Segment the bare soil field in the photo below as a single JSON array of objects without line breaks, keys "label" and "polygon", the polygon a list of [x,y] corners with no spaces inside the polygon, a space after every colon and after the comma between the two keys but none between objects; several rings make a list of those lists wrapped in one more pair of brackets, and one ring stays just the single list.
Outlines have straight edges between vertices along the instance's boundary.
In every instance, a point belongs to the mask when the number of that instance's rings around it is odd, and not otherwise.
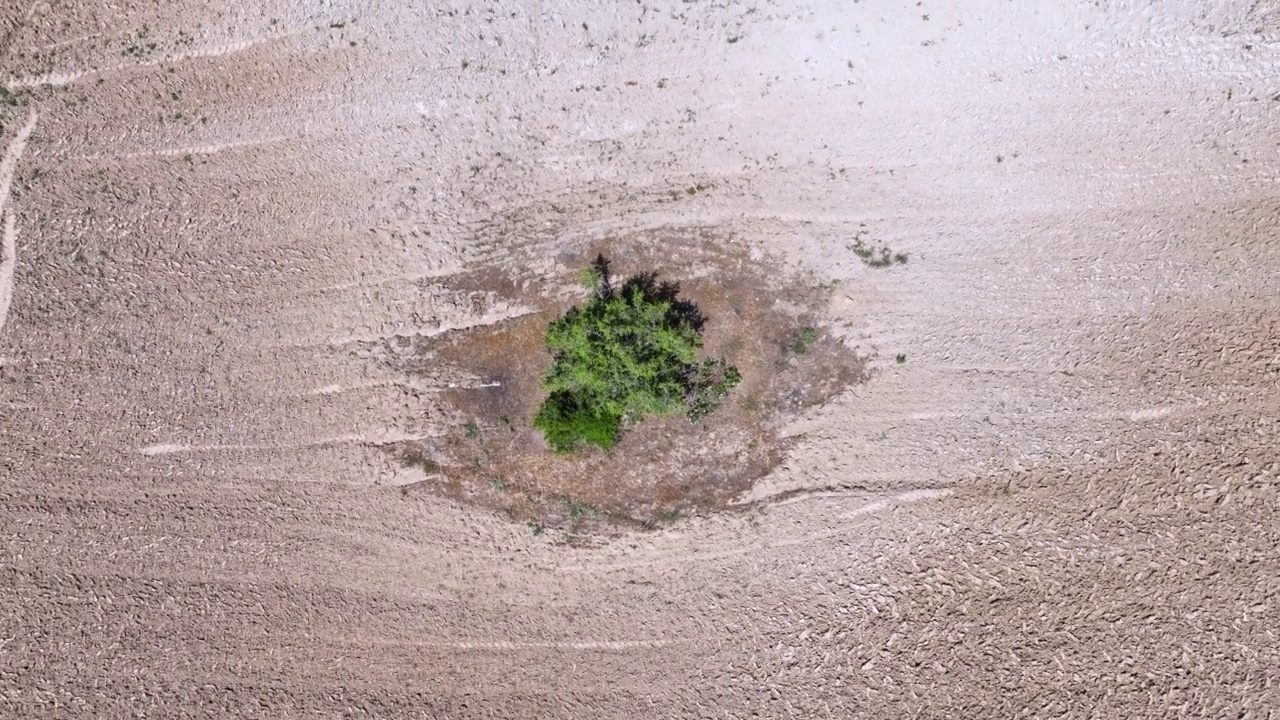
[{"label": "bare soil field", "polygon": [[[506,3],[6,0],[0,21],[0,717],[491,718],[1277,717],[1280,711],[1280,8],[1270,2],[828,2]],[[527,420],[545,358],[539,327],[577,299],[571,278],[600,251],[631,271],[653,265],[709,309],[708,350],[737,355],[747,381],[712,423],[637,427],[625,455],[571,463],[547,457]],[[809,355],[784,351],[803,326],[820,338]]]}]

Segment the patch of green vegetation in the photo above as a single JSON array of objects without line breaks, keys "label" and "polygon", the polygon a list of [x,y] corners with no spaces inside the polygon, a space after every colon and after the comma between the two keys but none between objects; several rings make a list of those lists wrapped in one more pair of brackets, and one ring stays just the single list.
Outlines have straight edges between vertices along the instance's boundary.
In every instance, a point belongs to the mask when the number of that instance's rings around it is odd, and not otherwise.
[{"label": "patch of green vegetation", "polygon": [[654,272],[634,276],[615,289],[607,261],[602,255],[579,277],[584,286],[593,291],[593,297],[583,306],[573,308],[546,329],[546,344],[556,362],[542,380],[549,394],[532,421],[556,452],[568,453],[587,443],[607,450],[615,444],[623,424],[637,422],[647,415],[667,415],[683,408],[693,422],[708,416],[742,379],[737,369],[722,360],[698,360],[704,319],[694,304],[678,298],[678,284],[658,282]]},{"label": "patch of green vegetation", "polygon": [[797,354],[805,354],[816,342],[818,338],[817,332],[815,328],[811,326],[805,326],[798,331],[793,347]]},{"label": "patch of green vegetation", "polygon": [[580,286],[585,289],[597,293],[597,297],[600,295],[599,290],[607,280],[605,273],[606,266],[603,267],[599,257],[596,263],[591,266],[580,271],[578,281]]},{"label": "patch of green vegetation", "polygon": [[860,236],[848,248],[861,259],[866,266],[876,268],[882,268],[891,266],[895,264],[902,265],[907,263],[909,259],[907,253],[895,253],[883,244],[878,247],[866,244]]},{"label": "patch of green vegetation", "polygon": [[478,425],[473,421],[468,421],[463,427],[464,433],[468,440],[477,440],[480,436],[480,431]]},{"label": "patch of green vegetation", "polygon": [[544,531],[544,527],[541,522],[534,520],[527,521],[527,524],[535,537],[542,535]]},{"label": "patch of green vegetation", "polygon": [[490,483],[493,489],[498,492],[505,492],[506,490],[505,484],[501,477],[495,476],[490,478]]},{"label": "patch of green vegetation", "polygon": [[897,364],[905,364],[907,360],[907,356],[904,354],[897,354],[895,359],[896,359]]}]

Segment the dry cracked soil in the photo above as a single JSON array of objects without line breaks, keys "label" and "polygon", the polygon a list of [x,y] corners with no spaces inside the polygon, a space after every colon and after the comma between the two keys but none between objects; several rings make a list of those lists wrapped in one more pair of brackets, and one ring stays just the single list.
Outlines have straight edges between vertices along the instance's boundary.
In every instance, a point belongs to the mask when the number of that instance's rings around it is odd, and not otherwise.
[{"label": "dry cracked soil", "polygon": [[[637,3],[301,0],[0,0],[0,717],[11,718],[909,718],[1273,718],[1280,715],[1280,189],[1280,10],[1274,2],[641,0]],[[774,274],[804,274],[826,293],[815,314],[780,295],[769,302],[858,358],[861,382],[770,419],[777,455],[729,501],[748,510],[691,512],[671,521],[595,536],[551,523],[540,532],[484,503],[416,489],[449,482],[445,452],[467,426],[462,399],[502,381],[446,346],[546,315],[576,298],[571,278],[593,250],[643,236],[660,253],[665,239],[695,236]],[[671,279],[714,290],[717,273],[695,263],[669,262]],[[442,461],[400,462],[394,450],[414,443]],[[883,267],[864,249],[885,247],[910,259]]]}]

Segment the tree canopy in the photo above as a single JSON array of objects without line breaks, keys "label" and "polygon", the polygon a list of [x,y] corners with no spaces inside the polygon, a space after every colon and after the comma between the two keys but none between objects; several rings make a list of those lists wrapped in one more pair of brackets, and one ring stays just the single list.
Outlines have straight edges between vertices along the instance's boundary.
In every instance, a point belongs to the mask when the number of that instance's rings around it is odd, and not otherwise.
[{"label": "tree canopy", "polygon": [[704,319],[694,304],[678,298],[679,288],[676,283],[658,282],[655,272],[631,276],[620,288],[614,288],[607,261],[602,255],[582,275],[583,284],[593,291],[592,299],[549,324],[545,341],[555,361],[541,382],[549,394],[533,420],[556,452],[568,453],[585,443],[608,449],[615,444],[623,424],[639,422],[647,414],[665,415],[684,409],[691,420],[698,420],[713,412],[725,395],[742,380],[737,369],[720,360],[698,360]]}]

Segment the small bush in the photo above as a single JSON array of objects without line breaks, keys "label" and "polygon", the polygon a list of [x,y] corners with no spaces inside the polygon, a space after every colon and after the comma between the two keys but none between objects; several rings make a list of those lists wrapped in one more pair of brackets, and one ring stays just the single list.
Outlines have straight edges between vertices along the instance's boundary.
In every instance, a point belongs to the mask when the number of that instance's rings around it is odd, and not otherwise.
[{"label": "small bush", "polygon": [[636,275],[615,290],[606,260],[602,256],[579,277],[583,285],[595,292],[589,303],[571,309],[548,327],[545,340],[555,362],[542,381],[549,395],[534,417],[533,425],[541,430],[551,448],[565,454],[586,443],[608,450],[616,441],[623,424],[637,422],[648,414],[665,415],[684,408],[692,421],[707,417],[741,378],[737,369],[720,360],[698,361],[704,319],[694,304],[678,299],[678,285],[658,282],[654,273]]}]

